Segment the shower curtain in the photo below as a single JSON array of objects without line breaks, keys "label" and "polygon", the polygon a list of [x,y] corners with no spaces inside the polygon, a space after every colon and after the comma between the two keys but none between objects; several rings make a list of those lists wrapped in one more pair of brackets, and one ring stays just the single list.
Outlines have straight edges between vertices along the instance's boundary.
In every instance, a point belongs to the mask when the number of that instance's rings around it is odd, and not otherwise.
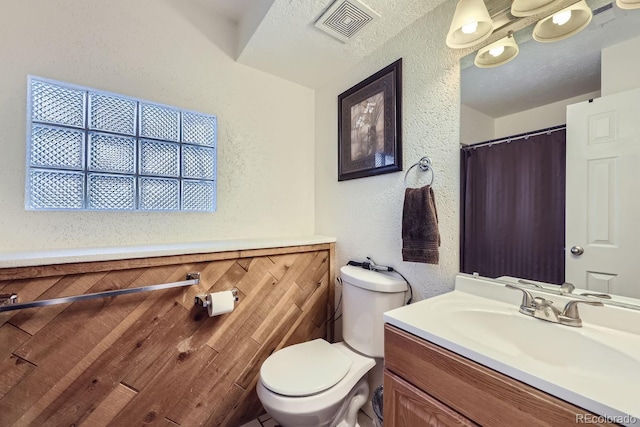
[{"label": "shower curtain", "polygon": [[565,142],[566,130],[561,130],[511,141],[475,147],[469,146],[461,149],[461,246],[460,270],[465,273],[476,272],[485,277],[511,276],[557,284],[563,283],[565,275],[565,181],[566,159]]}]

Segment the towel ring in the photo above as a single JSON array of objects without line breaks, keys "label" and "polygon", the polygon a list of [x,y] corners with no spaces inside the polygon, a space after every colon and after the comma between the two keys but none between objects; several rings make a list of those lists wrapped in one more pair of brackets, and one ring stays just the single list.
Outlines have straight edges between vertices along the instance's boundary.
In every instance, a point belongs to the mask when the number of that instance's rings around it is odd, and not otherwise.
[{"label": "towel ring", "polygon": [[414,167],[418,166],[421,171],[431,171],[431,181],[426,185],[432,185],[434,180],[435,175],[432,166],[432,162],[430,158],[425,156],[421,158],[418,162],[412,165],[407,171],[404,178],[404,184],[407,188],[407,178],[409,173]]}]

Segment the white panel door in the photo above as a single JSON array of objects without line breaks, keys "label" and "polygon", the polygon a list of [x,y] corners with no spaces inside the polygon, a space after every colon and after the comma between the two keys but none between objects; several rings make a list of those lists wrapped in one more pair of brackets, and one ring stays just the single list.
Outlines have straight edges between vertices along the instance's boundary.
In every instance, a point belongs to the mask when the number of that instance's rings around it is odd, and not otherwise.
[{"label": "white panel door", "polygon": [[629,91],[576,104],[567,107],[567,164],[566,187],[566,280],[578,287],[601,292],[640,297],[640,179],[640,88]]}]

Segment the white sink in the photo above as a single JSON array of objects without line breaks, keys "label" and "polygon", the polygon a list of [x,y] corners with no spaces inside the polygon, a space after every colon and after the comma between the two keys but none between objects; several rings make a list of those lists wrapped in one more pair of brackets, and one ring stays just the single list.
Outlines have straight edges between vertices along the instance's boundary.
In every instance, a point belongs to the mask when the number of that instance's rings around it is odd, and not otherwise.
[{"label": "white sink", "polygon": [[546,369],[561,369],[588,377],[592,380],[614,381],[623,377],[640,385],[640,353],[634,357],[626,354],[606,343],[597,340],[596,336],[591,329],[563,327],[526,316],[519,313],[468,309],[470,310],[453,310],[441,317],[453,333],[472,341],[479,347],[486,347],[488,351],[497,350],[513,357],[529,359],[531,363],[544,364]]},{"label": "white sink", "polygon": [[[488,279],[474,278],[465,275],[457,278],[455,291],[385,313],[385,321],[407,331],[597,414],[607,416],[640,418],[640,405],[636,388],[640,381],[640,334],[623,327],[629,321],[640,325],[640,312],[614,307],[596,307],[580,308],[584,327],[577,328],[544,321],[519,313],[521,294]],[[568,298],[553,296],[558,308],[562,307]],[[612,318],[625,320],[619,329],[611,326]],[[599,318],[606,319],[605,326],[598,324]],[[617,310],[626,310],[621,315]]]}]

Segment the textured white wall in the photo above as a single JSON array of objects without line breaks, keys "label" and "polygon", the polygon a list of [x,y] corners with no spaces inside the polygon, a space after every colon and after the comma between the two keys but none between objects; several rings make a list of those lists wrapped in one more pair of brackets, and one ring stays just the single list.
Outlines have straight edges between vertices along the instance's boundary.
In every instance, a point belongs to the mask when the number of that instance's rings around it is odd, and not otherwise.
[{"label": "textured white wall", "polygon": [[[0,138],[2,149],[0,160],[0,251],[11,251],[79,247],[136,245],[276,236],[281,237],[314,234],[313,166],[310,159],[314,149],[314,94],[311,90],[234,62],[236,27],[191,2],[175,0],[116,0],[106,1],[60,0],[51,1],[29,0],[11,1],[3,0],[0,16]],[[216,115],[219,123],[218,212],[205,214],[185,213],[38,212],[24,210],[26,88],[27,74],[45,77]]]},{"label": "textured white wall", "polygon": [[563,100],[517,113],[501,117],[495,119],[495,138],[499,138],[537,130],[560,125],[566,124],[566,106],[591,99],[600,97],[600,91],[596,91]]},{"label": "textured white wall", "polygon": [[640,54],[640,37],[635,38],[602,50],[602,63],[601,86],[602,96],[606,96],[631,89],[640,87]]},{"label": "textured white wall", "polygon": [[[338,265],[343,265],[350,259],[362,259],[369,255],[378,263],[391,265],[403,273],[415,287],[418,299],[442,293],[452,288],[455,274],[459,271],[458,249],[459,243],[459,53],[446,47],[445,39],[456,2],[447,2],[413,24],[351,70],[316,92],[316,233],[329,233],[337,238],[336,255]],[[404,171],[395,173],[340,182],[337,181],[337,95],[394,61],[403,57],[403,99],[402,112]],[[439,266],[403,262],[401,254],[401,224],[404,189],[403,179],[406,170],[424,155],[432,158],[436,175],[434,187],[438,209],[442,241]],[[411,170],[409,183],[425,182],[427,177]]]},{"label": "textured white wall", "polygon": [[495,122],[494,118],[470,107],[465,105],[461,105],[460,130],[460,142],[463,144],[471,144],[490,140],[495,138]]}]

